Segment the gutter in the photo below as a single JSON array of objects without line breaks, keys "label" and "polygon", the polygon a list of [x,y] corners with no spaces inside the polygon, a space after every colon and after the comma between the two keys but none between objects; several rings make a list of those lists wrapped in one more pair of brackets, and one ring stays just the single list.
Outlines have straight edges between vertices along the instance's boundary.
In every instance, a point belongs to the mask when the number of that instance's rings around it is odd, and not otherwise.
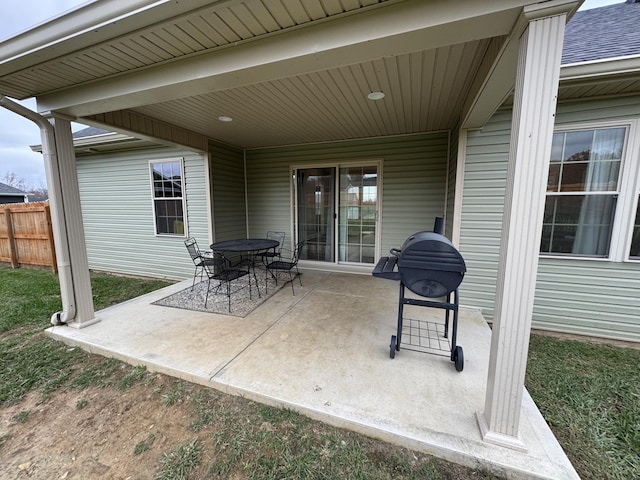
[{"label": "gutter", "polygon": [[[76,310],[75,292],[74,288],[66,223],[64,216],[63,200],[57,154],[54,128],[46,118],[11,100],[0,93],[0,106],[36,123],[41,130],[43,158],[44,156],[47,182],[50,189],[49,196],[51,205],[52,225],[54,235],[60,286],[63,310],[52,314],[51,323],[57,325],[69,322],[75,318]],[[57,181],[54,181],[54,175],[58,176]]]},{"label": "gutter", "polygon": [[560,82],[566,82],[579,80],[592,79],[596,80],[605,77],[632,75],[638,75],[640,72],[640,54],[634,56],[616,57],[562,65],[560,71]]}]

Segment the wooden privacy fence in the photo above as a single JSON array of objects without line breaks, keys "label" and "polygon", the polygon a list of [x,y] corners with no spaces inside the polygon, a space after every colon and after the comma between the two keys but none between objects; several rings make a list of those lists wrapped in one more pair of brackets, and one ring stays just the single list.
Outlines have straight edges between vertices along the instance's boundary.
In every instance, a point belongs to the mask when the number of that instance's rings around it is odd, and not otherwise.
[{"label": "wooden privacy fence", "polygon": [[57,266],[51,221],[50,208],[48,202],[36,202],[38,203],[0,204],[0,262],[11,263],[12,267],[16,268],[22,265],[50,266],[54,272],[57,272]]}]

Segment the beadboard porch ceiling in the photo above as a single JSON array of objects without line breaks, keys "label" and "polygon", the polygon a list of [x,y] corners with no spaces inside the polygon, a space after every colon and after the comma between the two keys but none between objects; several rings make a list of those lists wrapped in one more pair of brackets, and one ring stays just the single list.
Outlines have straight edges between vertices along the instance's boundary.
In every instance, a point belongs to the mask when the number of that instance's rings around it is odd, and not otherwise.
[{"label": "beadboard porch ceiling", "polygon": [[[452,2],[441,0],[280,0],[163,2],[106,0],[90,4],[0,44],[0,93],[20,99],[37,96],[39,110],[57,112],[85,123],[109,127],[109,120],[127,115],[175,126],[232,145],[249,148],[328,141],[443,130],[456,126],[475,105],[490,111],[506,99],[515,80],[515,57],[507,44],[525,6],[538,4],[532,1]],[[480,91],[489,89],[493,97],[486,103],[476,101]],[[386,96],[380,100],[369,100],[367,94],[380,91]],[[222,122],[219,117],[230,117],[232,121]]]}]

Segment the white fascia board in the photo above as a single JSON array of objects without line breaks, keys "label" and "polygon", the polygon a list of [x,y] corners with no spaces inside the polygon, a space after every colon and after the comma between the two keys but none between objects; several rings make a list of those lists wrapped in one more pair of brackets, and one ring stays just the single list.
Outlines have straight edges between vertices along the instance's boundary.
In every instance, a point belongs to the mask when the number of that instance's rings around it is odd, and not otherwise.
[{"label": "white fascia board", "polygon": [[526,2],[503,1],[487,2],[472,2],[463,9],[448,0],[408,0],[404,2],[393,2],[368,11],[307,25],[210,52],[204,52],[144,69],[38,97],[38,110],[62,112],[75,117],[81,117],[140,106],[298,75],[370,60],[508,34]]},{"label": "white fascia board", "polygon": [[601,77],[615,76],[640,73],[640,54],[634,56],[616,57],[593,61],[576,63],[563,65],[560,72],[560,81],[563,82],[586,79],[601,79]]}]

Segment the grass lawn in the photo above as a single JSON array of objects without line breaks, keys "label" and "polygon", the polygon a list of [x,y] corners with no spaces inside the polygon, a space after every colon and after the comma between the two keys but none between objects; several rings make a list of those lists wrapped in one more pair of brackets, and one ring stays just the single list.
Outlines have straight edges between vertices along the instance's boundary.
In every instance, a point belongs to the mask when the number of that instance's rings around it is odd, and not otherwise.
[{"label": "grass lawn", "polygon": [[[161,458],[153,463],[152,477],[130,478],[179,479],[219,478],[294,479],[304,478],[341,479],[496,479],[487,472],[465,468],[311,420],[289,410],[277,409],[185,382],[156,375],[145,370],[67,347],[46,337],[42,332],[49,324],[49,315],[61,309],[57,276],[48,271],[24,269],[15,270],[2,266],[0,272],[0,412],[20,406],[28,394],[36,392],[45,404],[68,392],[99,387],[105,393],[137,388],[143,390],[151,408],[169,409],[178,402],[188,409],[190,441],[170,441]],[[533,335],[530,346],[527,387],[582,478],[597,480],[640,478],[640,351]],[[167,282],[91,274],[95,306],[97,310],[165,286]],[[142,463],[157,439],[151,432],[131,450],[129,461]],[[0,465],[8,454],[4,445],[9,442],[0,432]],[[15,414],[11,422],[29,422],[29,410]],[[95,400],[81,398],[75,406],[79,411]]]},{"label": "grass lawn", "polygon": [[632,349],[567,340],[561,340],[545,336],[533,335],[530,344],[526,382],[526,386],[575,468],[583,479],[604,480],[640,479],[640,349]]}]

